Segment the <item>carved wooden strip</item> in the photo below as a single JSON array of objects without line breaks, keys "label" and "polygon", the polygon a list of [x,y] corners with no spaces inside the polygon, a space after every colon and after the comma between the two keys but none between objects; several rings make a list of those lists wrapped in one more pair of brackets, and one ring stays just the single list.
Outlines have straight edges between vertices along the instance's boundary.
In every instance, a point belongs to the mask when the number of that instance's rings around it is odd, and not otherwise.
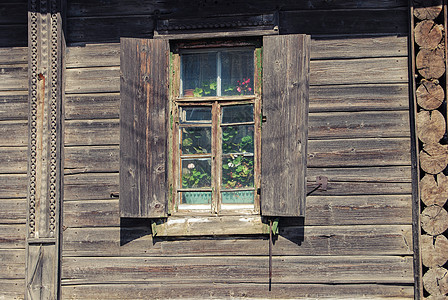
[{"label": "carved wooden strip", "polygon": [[23,173],[27,172],[27,147],[0,147],[0,174],[5,173],[16,173],[14,174]]},{"label": "carved wooden strip", "polygon": [[407,67],[407,57],[398,57],[396,58],[372,58],[345,60],[323,60],[311,61],[310,68],[310,84],[313,85],[350,84],[361,83],[402,83],[407,82],[408,78]]},{"label": "carved wooden strip", "polygon": [[27,183],[28,183],[26,174],[0,174],[0,199],[22,198],[22,199],[27,197]]},{"label": "carved wooden strip", "polygon": [[171,284],[155,283],[131,283],[72,285],[62,282],[62,297],[68,299],[91,300],[92,294],[99,299],[114,299],[121,300],[126,298],[135,299],[143,299],[148,295],[156,299],[170,298],[202,298],[200,299],[213,298],[223,299],[232,298],[248,298],[267,299],[271,297],[274,291],[277,298],[296,298],[300,295],[306,295],[311,298],[350,298],[354,299],[362,297],[375,298],[391,297],[413,299],[413,286],[401,285],[365,284],[347,285],[340,284],[336,285],[328,284],[287,284],[275,283],[272,288],[272,292],[268,291],[267,284],[263,283],[259,284],[253,283],[238,283],[234,284],[226,283],[213,283],[212,288],[209,283],[192,283],[188,284],[182,283]]},{"label": "carved wooden strip", "polygon": [[27,121],[2,121],[0,124],[0,146],[27,146],[28,140],[28,128]]},{"label": "carved wooden strip", "polygon": [[6,92],[0,92],[0,121],[7,120],[26,120],[28,117],[28,91],[8,91]]},{"label": "carved wooden strip", "polygon": [[0,207],[2,208],[0,211],[0,224],[25,224],[27,216],[27,203],[26,199],[0,199]]},{"label": "carved wooden strip", "polygon": [[27,65],[18,64],[16,65],[4,65],[0,66],[0,91],[27,90],[28,86],[28,69]]},{"label": "carved wooden strip", "polygon": [[26,228],[25,224],[0,224],[0,249],[25,249],[25,240]]},{"label": "carved wooden strip", "polygon": [[[101,257],[89,258],[79,257],[73,258],[67,257],[62,260],[62,279],[64,283],[91,283],[134,282],[186,282],[231,283],[266,282],[266,273],[261,271],[268,268],[268,260],[264,257],[212,257],[203,258],[181,257],[155,258],[147,257],[143,258],[121,257]],[[412,257],[378,256],[367,256],[357,257],[351,256],[274,256],[273,263],[276,267],[273,276],[278,283],[383,283],[413,283]]]},{"label": "carved wooden strip", "polygon": [[[25,249],[16,249],[10,250],[0,249],[0,261],[2,262],[2,266],[0,269],[0,280],[22,279],[22,285],[25,277]],[[2,295],[4,291],[0,291],[0,298]]]}]

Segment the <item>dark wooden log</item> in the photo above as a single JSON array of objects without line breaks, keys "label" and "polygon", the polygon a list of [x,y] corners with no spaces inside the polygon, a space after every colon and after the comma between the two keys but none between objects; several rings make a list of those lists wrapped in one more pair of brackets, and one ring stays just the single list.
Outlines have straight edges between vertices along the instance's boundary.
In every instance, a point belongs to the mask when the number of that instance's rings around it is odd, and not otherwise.
[{"label": "dark wooden log", "polygon": [[445,268],[439,267],[431,268],[424,274],[423,279],[423,283],[424,287],[428,292],[434,296],[440,296],[446,299],[446,294],[448,294],[448,272]]},{"label": "dark wooden log", "polygon": [[439,15],[442,10],[442,0],[414,0],[414,16],[421,20],[432,20],[434,19]]},{"label": "dark wooden log", "polygon": [[417,23],[414,30],[414,38],[416,43],[423,49],[435,49],[439,44],[442,39],[443,34],[442,33],[443,29],[443,25],[439,25],[435,24],[432,20],[427,20]]},{"label": "dark wooden log", "polygon": [[435,175],[427,174],[421,179],[420,183],[421,195],[421,199],[426,206],[430,206],[435,204],[439,206],[443,207],[446,202],[448,198],[448,179],[443,173],[439,173],[436,177],[437,181],[435,179]]},{"label": "dark wooden log", "polygon": [[27,43],[28,29],[27,22],[20,24],[16,24],[0,25],[0,44],[3,47],[27,47]]},{"label": "dark wooden log", "polygon": [[423,49],[419,51],[416,57],[416,67],[420,75],[427,79],[437,79],[442,76],[445,72],[445,63],[444,50],[441,48],[437,48],[432,50]]},{"label": "dark wooden log", "polygon": [[416,121],[417,129],[417,135],[420,140],[424,143],[436,143],[440,141],[443,137],[445,133],[446,127],[446,121],[444,117],[438,110],[430,111],[421,110],[417,115]]},{"label": "dark wooden log", "polygon": [[435,143],[425,144],[423,148],[420,152],[420,167],[426,172],[430,174],[437,174],[444,170],[448,163],[448,145],[442,145]]},{"label": "dark wooden log", "polygon": [[448,239],[443,235],[439,235],[435,237],[430,235],[422,235],[420,240],[421,244],[422,262],[424,266],[432,268],[441,267],[448,261]]},{"label": "dark wooden log", "polygon": [[424,80],[417,89],[416,92],[417,103],[424,109],[429,110],[434,110],[438,108],[443,102],[445,97],[445,93],[443,89],[439,84],[432,81],[428,81]]},{"label": "dark wooden log", "polygon": [[430,235],[435,236],[441,234],[448,229],[448,214],[446,210],[442,207],[435,205],[426,207],[421,214],[421,225],[423,230]]}]

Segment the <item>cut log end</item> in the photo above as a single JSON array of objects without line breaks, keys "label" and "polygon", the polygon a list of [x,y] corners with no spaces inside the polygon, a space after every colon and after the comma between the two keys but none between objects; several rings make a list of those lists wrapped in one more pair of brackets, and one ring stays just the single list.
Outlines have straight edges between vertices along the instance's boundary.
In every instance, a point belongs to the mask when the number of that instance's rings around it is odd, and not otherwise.
[{"label": "cut log end", "polygon": [[415,41],[422,49],[435,49],[439,44],[441,40],[443,35],[442,30],[443,30],[443,26],[435,24],[432,20],[425,20],[418,23],[415,27],[414,33]]},{"label": "cut log end", "polygon": [[442,207],[436,205],[432,205],[424,209],[421,215],[421,225],[423,230],[427,233],[432,236],[436,236],[441,234],[448,229],[448,214],[446,210]]},{"label": "cut log end", "polygon": [[423,281],[424,287],[428,292],[434,296],[442,295],[446,295],[448,292],[448,271],[443,268],[430,268],[423,277]]},{"label": "cut log end", "polygon": [[439,267],[443,266],[448,260],[448,240],[445,236],[441,235],[435,237],[428,235],[422,235],[421,238],[421,244],[422,262],[424,266],[432,268]]},{"label": "cut log end", "polygon": [[434,175],[427,174],[421,179],[420,183],[421,195],[421,199],[426,206],[434,205],[438,205],[442,207],[444,206],[448,198],[448,178],[443,174],[439,172],[435,180]]},{"label": "cut log end", "polygon": [[424,143],[436,143],[440,141],[443,137],[445,133],[446,128],[446,124],[444,116],[440,112],[436,110],[432,111],[428,111],[422,110],[417,115],[417,134],[419,139]]},{"label": "cut log end", "polygon": [[431,20],[435,19],[439,15],[442,10],[442,0],[414,0],[414,16],[421,20]]},{"label": "cut log end", "polygon": [[445,95],[443,88],[438,84],[437,84],[432,81],[425,81],[416,89],[416,96],[418,105],[424,109],[429,110],[435,110],[443,103]]},{"label": "cut log end", "polygon": [[441,77],[445,72],[444,50],[439,47],[433,50],[424,49],[420,50],[416,57],[416,67],[420,75],[427,79],[437,79]]}]

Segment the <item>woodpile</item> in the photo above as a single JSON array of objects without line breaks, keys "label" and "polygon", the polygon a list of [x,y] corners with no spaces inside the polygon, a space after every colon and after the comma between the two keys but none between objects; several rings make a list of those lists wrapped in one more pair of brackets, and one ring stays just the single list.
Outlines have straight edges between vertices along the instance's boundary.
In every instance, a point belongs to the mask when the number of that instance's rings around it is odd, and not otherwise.
[{"label": "woodpile", "polygon": [[420,239],[421,255],[422,263],[425,269],[422,280],[425,291],[424,296],[428,299],[446,299],[448,292],[448,272],[444,267],[448,260],[448,240],[446,236],[448,227],[448,213],[446,207],[448,196],[448,179],[445,175],[448,163],[448,147],[446,140],[446,65],[446,6],[442,5],[442,0],[415,0],[413,10],[415,19],[414,36],[416,58],[415,56],[416,99],[418,112],[416,117],[417,135],[420,147],[420,171],[421,175],[420,186],[420,196],[422,209],[420,217],[422,234]]}]

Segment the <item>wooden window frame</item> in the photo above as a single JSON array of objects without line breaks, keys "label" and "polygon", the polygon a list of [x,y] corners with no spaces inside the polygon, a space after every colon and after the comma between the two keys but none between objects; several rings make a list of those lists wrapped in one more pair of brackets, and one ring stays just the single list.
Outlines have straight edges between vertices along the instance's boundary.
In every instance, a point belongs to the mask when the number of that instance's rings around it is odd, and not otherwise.
[{"label": "wooden window frame", "polygon": [[[260,215],[261,162],[261,117],[261,106],[262,56],[261,39],[229,39],[225,40],[184,41],[171,44],[170,61],[170,101],[170,117],[171,121],[169,143],[169,149],[173,149],[169,154],[169,184],[170,188],[169,203],[169,214],[177,216],[223,216]],[[181,94],[181,54],[186,53],[197,53],[230,50],[249,49],[253,50],[254,80],[254,95],[228,96],[184,97]],[[254,129],[254,187],[234,190],[254,190],[254,203],[249,205],[236,205],[232,208],[226,204],[227,208],[222,206],[221,192],[222,158],[221,148],[222,144],[221,108],[222,106],[252,104],[254,108],[254,119],[253,123]],[[212,203],[208,209],[192,208],[180,204],[179,193],[183,190],[180,186],[180,170],[179,163],[180,159],[179,132],[179,110],[180,106],[207,106],[212,108],[212,122],[211,126],[212,138],[211,162],[212,166],[212,188],[204,189],[198,188],[197,191],[207,191],[212,192]]]}]

